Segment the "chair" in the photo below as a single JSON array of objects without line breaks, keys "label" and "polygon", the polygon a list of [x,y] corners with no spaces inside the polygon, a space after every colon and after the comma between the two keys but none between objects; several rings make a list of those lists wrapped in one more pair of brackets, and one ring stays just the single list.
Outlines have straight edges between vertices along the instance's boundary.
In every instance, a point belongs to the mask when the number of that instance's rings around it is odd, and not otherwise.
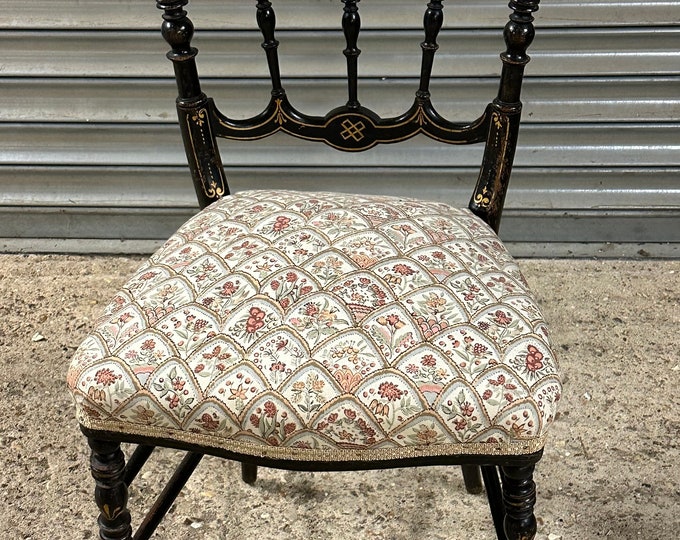
[{"label": "chair", "polygon": [[[399,117],[383,118],[359,104],[358,93],[359,0],[343,0],[341,20],[346,42],[348,101],[321,118],[296,110],[284,90],[279,72],[274,10],[270,1],[258,0],[255,13],[272,82],[271,98],[261,114],[244,120],[229,119],[201,89],[192,45],[193,26],[184,9],[189,0],[156,0],[163,13],[162,33],[169,45],[179,91],[177,103],[179,123],[201,211],[185,223],[120,290],[72,359],[68,379],[81,428],[89,441],[101,539],[131,539],[131,518],[127,506],[127,488],[157,445],[188,452],[134,537],[148,539],[205,453],[239,461],[245,482],[255,482],[258,466],[309,471],[355,470],[433,465],[461,465],[467,491],[480,492],[484,483],[498,539],[531,539],[536,535],[534,467],[539,460],[561,391],[557,366],[541,313],[516,264],[496,235],[516,146],[521,111],[520,90],[539,0],[510,0],[499,93],[474,122],[465,125],[442,118],[430,100],[429,82],[443,16],[442,0],[430,0],[425,10],[420,81],[412,107]],[[279,131],[352,153],[422,134],[441,144],[485,143],[483,162],[468,208],[398,197],[276,190],[230,193],[217,147],[216,139],[258,140]],[[126,465],[120,443],[139,444]]]}]

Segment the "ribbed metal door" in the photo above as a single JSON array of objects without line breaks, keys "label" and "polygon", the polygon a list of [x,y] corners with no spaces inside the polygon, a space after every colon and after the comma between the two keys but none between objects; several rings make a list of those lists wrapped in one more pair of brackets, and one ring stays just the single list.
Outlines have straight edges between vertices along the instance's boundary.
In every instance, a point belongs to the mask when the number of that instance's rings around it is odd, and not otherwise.
[{"label": "ribbed metal door", "polygon": [[[175,121],[172,67],[164,58],[166,46],[159,34],[160,15],[152,0],[4,0],[0,36],[0,250],[25,250],[134,252],[151,250],[197,208]],[[532,47],[525,92],[525,120],[501,233],[517,255],[675,254],[680,231],[680,1],[544,0],[537,15],[537,37]],[[275,185],[297,189],[330,189],[411,195],[466,205],[481,157],[479,148],[438,146],[423,138],[353,156],[297,140],[276,136],[258,144],[266,146],[265,158],[252,144],[224,143],[222,153],[234,189]],[[498,31],[508,13],[501,0],[446,1],[445,24],[435,65],[433,97],[440,110],[461,121],[472,119],[495,93],[502,42]],[[188,8],[198,28],[199,67],[207,89],[226,113],[256,112],[267,100],[266,66],[254,26],[254,1],[194,0]],[[341,3],[297,0],[276,1],[283,73],[291,101],[300,109],[321,113],[344,100],[342,37],[338,31]],[[423,3],[410,0],[365,0],[361,5],[363,26],[360,65],[362,103],[388,115],[405,111],[417,86]],[[245,74],[253,81],[249,92],[238,91],[232,77]]]}]

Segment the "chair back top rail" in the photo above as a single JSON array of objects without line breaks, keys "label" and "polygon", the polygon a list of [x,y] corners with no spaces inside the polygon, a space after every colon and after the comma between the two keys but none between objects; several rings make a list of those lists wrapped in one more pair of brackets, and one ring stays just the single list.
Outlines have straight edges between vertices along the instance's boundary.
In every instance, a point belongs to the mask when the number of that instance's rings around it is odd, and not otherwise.
[{"label": "chair back top rail", "polygon": [[439,48],[437,37],[443,25],[443,0],[431,0],[427,4],[423,19],[424,39],[421,44],[422,54],[419,82],[413,103],[407,111],[395,117],[385,118],[360,104],[358,78],[360,50],[358,46],[361,24],[358,0],[342,0],[341,27],[347,44],[342,54],[346,57],[348,98],[346,103],[332,109],[324,116],[309,115],[297,110],[291,103],[282,83],[278,54],[279,41],[275,38],[276,16],[271,0],[255,0],[256,20],[263,37],[263,45],[272,85],[271,97],[263,112],[247,119],[234,119],[220,112],[214,102],[201,91],[195,59],[198,51],[190,45],[194,28],[184,9],[189,0],[156,0],[158,8],[164,10],[162,30],[164,37],[171,47],[168,57],[173,63],[179,92],[178,107],[182,131],[201,206],[229,193],[215,141],[217,137],[240,140],[253,140],[284,132],[302,139],[323,142],[336,149],[351,152],[367,150],[379,144],[400,142],[421,133],[443,143],[456,144],[487,143],[479,179],[469,207],[497,229],[515,149],[521,109],[520,96],[524,67],[529,61],[527,50],[534,38],[533,13],[538,10],[539,0],[511,0],[508,5],[512,11],[504,30],[506,50],[501,53],[502,69],[497,96],[476,119],[468,123],[453,122],[441,116],[432,104],[429,86],[436,52]]}]

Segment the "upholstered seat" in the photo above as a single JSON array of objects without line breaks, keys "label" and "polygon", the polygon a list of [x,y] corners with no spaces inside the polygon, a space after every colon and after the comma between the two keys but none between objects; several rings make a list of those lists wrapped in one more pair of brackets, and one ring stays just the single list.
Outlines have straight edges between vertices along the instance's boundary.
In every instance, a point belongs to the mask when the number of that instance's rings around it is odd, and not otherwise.
[{"label": "upholstered seat", "polygon": [[92,429],[171,439],[245,454],[279,459],[332,460],[379,460],[454,454],[515,455],[539,452],[561,393],[556,364],[543,318],[515,262],[490,227],[472,213],[440,203],[386,197],[280,191],[247,191],[219,200],[189,220],[123,287],[73,358],[68,381],[77,402],[80,424]]}]

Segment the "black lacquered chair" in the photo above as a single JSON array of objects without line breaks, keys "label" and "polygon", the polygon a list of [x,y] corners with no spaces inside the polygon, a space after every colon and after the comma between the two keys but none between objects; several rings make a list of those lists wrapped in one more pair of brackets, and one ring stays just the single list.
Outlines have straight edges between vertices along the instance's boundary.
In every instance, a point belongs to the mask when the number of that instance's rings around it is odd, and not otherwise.
[{"label": "black lacquered chair", "polygon": [[[432,0],[425,8],[420,81],[412,106],[399,117],[383,118],[358,103],[359,1],[344,0],[341,18],[346,44],[349,100],[321,117],[296,110],[283,88],[279,71],[274,12],[270,1],[258,0],[255,11],[272,82],[271,100],[260,114],[242,121],[225,116],[201,90],[191,40],[194,29],[183,8],[189,0],[157,0],[179,90],[178,117],[201,211],[182,226],[119,291],[73,358],[68,379],[82,430],[89,440],[101,539],[126,539],[132,536],[127,489],[156,446],[187,450],[187,455],[134,536],[148,539],[205,453],[240,461],[245,482],[256,481],[257,465],[294,470],[354,470],[433,465],[461,465],[468,491],[486,490],[498,539],[516,540],[535,538],[533,466],[539,461],[561,392],[557,366],[542,315],[515,261],[496,236],[515,151],[521,113],[520,90],[539,0],[512,0],[498,95],[472,123],[455,123],[440,116],[430,100],[429,82],[443,16],[442,1]],[[280,132],[352,153],[424,134],[436,144],[485,144],[481,169],[468,208],[458,209],[442,203],[386,196],[257,189],[230,194],[215,139],[255,140]],[[138,443],[127,464],[119,444]]]}]

